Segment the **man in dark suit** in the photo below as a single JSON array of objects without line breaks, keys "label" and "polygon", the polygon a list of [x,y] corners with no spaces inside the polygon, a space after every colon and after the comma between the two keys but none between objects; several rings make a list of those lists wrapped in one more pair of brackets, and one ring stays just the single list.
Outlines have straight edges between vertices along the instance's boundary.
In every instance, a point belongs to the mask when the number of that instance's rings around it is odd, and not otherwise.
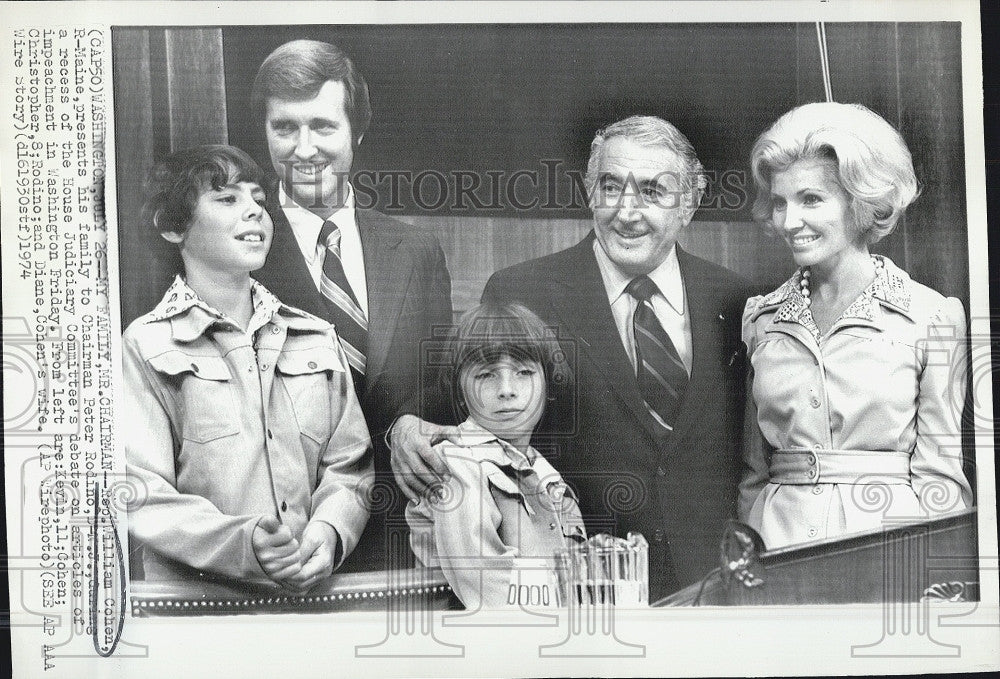
[{"label": "man in dark suit", "polygon": [[[483,300],[522,302],[557,330],[579,385],[572,400],[554,403],[570,430],[552,437],[544,449],[556,451],[555,465],[577,490],[590,533],[640,531],[650,543],[650,593],[652,601],[701,578],[717,564],[720,538],[726,519],[735,516],[744,392],[744,370],[740,336],[741,311],[748,293],[746,284],[732,272],[684,252],[676,243],[677,235],[690,223],[705,186],[704,172],[689,141],[668,122],[653,117],[632,117],[599,131],[592,145],[587,174],[595,230],[574,247],[496,272],[487,283]],[[394,464],[401,482],[411,494],[422,490],[417,480],[430,481],[447,470],[427,444],[450,432],[404,418],[393,432]],[[435,433],[430,442],[417,433]]]},{"label": "man in dark suit", "polygon": [[345,53],[332,44],[298,39],[280,46],[264,60],[253,83],[252,104],[263,122],[272,165],[279,181],[266,206],[274,222],[274,238],[267,261],[256,277],[283,301],[334,323],[350,363],[356,390],[373,439],[376,475],[371,519],[361,542],[344,566],[348,571],[386,568],[384,521],[387,515],[401,516],[405,500],[393,487],[384,435],[399,412],[414,411],[418,398],[421,341],[431,338],[433,326],[451,323],[450,278],[438,239],[373,210],[357,209],[350,176],[354,155],[372,118],[366,81]]}]

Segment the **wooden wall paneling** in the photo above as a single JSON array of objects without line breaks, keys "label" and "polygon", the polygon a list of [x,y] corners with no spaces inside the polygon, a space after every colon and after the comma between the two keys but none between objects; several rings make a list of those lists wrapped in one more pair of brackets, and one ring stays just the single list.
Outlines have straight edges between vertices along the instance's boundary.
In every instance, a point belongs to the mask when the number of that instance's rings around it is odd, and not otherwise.
[{"label": "wooden wall paneling", "polygon": [[[923,192],[907,214],[907,242],[911,274],[917,280],[947,295],[962,299],[968,314],[969,304],[968,225],[967,221],[960,51],[960,25],[954,23],[942,25],[900,24],[898,36],[899,71],[902,130],[914,157],[915,170]],[[977,434],[975,425],[974,376],[970,370],[967,395],[962,415],[964,471],[976,489],[975,447]],[[936,87],[927,87],[928,82],[936,83]]]},{"label": "wooden wall paneling", "polygon": [[[900,113],[899,62],[897,44],[899,24],[884,22],[852,26],[844,24],[827,24],[827,33],[831,75],[835,100],[846,103],[861,103],[877,113],[905,135],[907,131],[901,127]],[[912,272],[912,263],[907,245],[910,235],[908,220],[904,217],[899,223],[894,233],[873,246],[873,251],[887,256],[904,269]]]},{"label": "wooden wall paneling", "polygon": [[899,101],[897,71],[896,34],[897,24],[887,22],[854,24],[826,23],[827,44],[834,100],[845,103],[861,103],[881,115],[894,126],[899,124]]},{"label": "wooden wall paneling", "polygon": [[[415,216],[404,218],[416,228],[424,229],[436,235],[441,242],[452,279],[452,300],[456,315],[477,305],[487,280],[496,271],[521,262],[565,249],[578,243],[593,227],[590,219],[564,219],[492,217]],[[771,290],[790,276],[795,267],[784,243],[765,236],[756,223],[694,221],[678,238],[681,246],[692,253],[724,266],[743,275],[759,290]]]},{"label": "wooden wall paneling", "polygon": [[[141,201],[138,181],[156,155],[187,144],[232,140],[239,146],[260,146],[260,131],[246,110],[251,78],[261,58],[284,39],[305,36],[335,40],[355,56],[372,83],[376,115],[360,164],[386,169],[534,170],[540,158],[561,158],[565,169],[582,169],[595,125],[640,109],[665,115],[688,133],[711,170],[745,169],[751,138],[792,105],[823,98],[815,24],[762,25],[737,35],[727,26],[669,27],[648,34],[640,27],[399,27],[387,34],[383,27],[290,27],[286,32],[251,28],[160,29],[142,32],[147,42],[139,60],[119,59],[118,123],[121,154],[131,154],[131,166],[122,163],[122,213],[136,212]],[[963,298],[967,273],[957,46],[958,32],[940,24],[881,24],[827,24],[834,92],[839,100],[862,101],[902,126],[927,189],[899,231],[879,246],[922,281]],[[439,221],[455,281],[456,298],[463,306],[478,298],[480,283],[497,268],[573,244],[590,226],[584,210],[569,209],[541,214],[507,213],[494,217],[480,211],[446,217],[425,213],[413,219]],[[782,243],[769,240],[746,221],[745,203],[735,210],[705,207],[681,242],[693,251],[733,268],[760,284],[780,283],[790,266]],[[703,88],[697,78],[674,78],[661,70],[643,71],[643,78],[663,79],[663,87],[637,87],[624,63],[657,55],[656,62],[691,64],[700,75],[726,87]],[[133,248],[146,259],[137,285],[162,289],[166,269],[154,239]],[[654,44],[593,54],[593,38],[650,38]],[[550,62],[559,68],[535,83],[519,81],[521,72],[546,73],[537,66]],[[127,317],[152,305],[159,298],[142,290]],[[733,48],[719,56],[708,36]],[[429,71],[436,97],[426,98]],[[461,111],[473,91],[471,114]],[[499,63],[492,53],[514,56]],[[732,101],[739,101],[740,114],[734,117]]]},{"label": "wooden wall paneling", "polygon": [[501,220],[495,220],[495,237],[498,245],[493,266],[501,268],[574,246],[592,227],[591,219],[543,218],[517,218]]},{"label": "wooden wall paneling", "polygon": [[113,34],[113,64],[116,83],[115,110],[119,214],[120,272],[122,292],[122,320],[124,325],[150,310],[157,302],[175,274],[183,270],[176,246],[165,241],[140,216],[145,196],[144,181],[155,160],[177,149],[200,143],[224,143],[228,140],[221,34],[220,29],[114,29]]},{"label": "wooden wall paneling", "polygon": [[461,216],[427,216],[403,218],[431,229],[438,237],[444,250],[452,281],[452,295],[453,307],[456,314],[466,310],[478,303],[485,281],[481,272],[492,270],[494,255],[494,242],[492,225],[488,222],[488,218]]},{"label": "wooden wall paneling", "polygon": [[753,222],[721,222],[693,221],[679,237],[679,242],[684,249],[696,255],[725,267],[742,275],[759,291],[770,291],[786,280],[795,268],[786,244],[779,239],[766,236],[759,225]]},{"label": "wooden wall paneling", "polygon": [[[690,138],[706,168],[719,173],[745,169],[750,145],[761,128],[794,103],[794,24],[716,25],[609,24],[380,26],[230,27],[224,29],[231,141],[265,158],[260,126],[247,107],[252,79],[262,59],[281,42],[295,38],[331,40],[348,52],[365,74],[371,89],[374,111],[373,122],[355,159],[355,169],[447,172],[461,169],[483,175],[488,171],[542,170],[541,160],[562,161],[562,171],[556,181],[563,209],[535,207],[527,211],[534,217],[587,218],[585,206],[569,206],[570,178],[564,173],[584,170],[590,142],[598,128],[632,113],[660,115],[674,123]],[[705,205],[701,218],[718,221],[746,220],[749,214],[745,203],[723,208]],[[404,193],[402,214],[420,214],[420,208]],[[390,203],[387,181],[378,188],[382,207]],[[509,205],[502,208],[506,217],[525,212]]]},{"label": "wooden wall paneling", "polygon": [[[924,190],[892,234],[872,249],[891,257],[917,280],[947,294],[968,301],[967,236],[961,96],[960,30],[958,25],[893,23],[826,24],[833,95],[837,102],[866,104],[900,130],[911,151],[917,176]],[[815,25],[800,24],[797,31],[797,63],[796,88],[798,103],[824,100]]]},{"label": "wooden wall paneling", "polygon": [[520,262],[567,248],[579,241],[591,227],[591,220],[466,216],[413,216],[402,218],[417,228],[425,229],[435,234],[441,242],[452,280],[452,299],[456,316],[478,304],[487,280],[494,272]]},{"label": "wooden wall paneling", "polygon": [[[152,155],[152,112],[149,104],[150,82],[149,34],[148,30],[116,27],[112,29],[112,54],[128,56],[113,59],[115,148],[117,205],[118,255],[118,273],[122,306],[121,312],[123,327],[149,309],[141,308],[145,300],[155,294],[153,278],[142,273],[148,271],[145,244],[149,236],[139,217],[142,204],[142,180],[144,169]],[[129,563],[132,577],[143,578],[141,548],[133,544],[129,548]]]},{"label": "wooden wall paneling", "polygon": [[[148,30],[115,28],[112,31],[112,49],[114,54],[127,54],[128,58],[113,59],[113,74],[116,85],[114,108],[117,175],[116,179],[118,220],[119,276],[124,281],[133,281],[135,277],[129,267],[142,269],[141,245],[138,241],[138,217],[142,203],[142,171],[152,153],[152,132],[151,109],[149,105],[149,55]],[[122,315],[124,324],[142,312],[134,308],[136,296],[122,294]],[[128,289],[137,283],[142,286],[143,280],[136,280]]]},{"label": "wooden wall paneling", "polygon": [[960,54],[960,25],[899,24],[898,39],[901,129],[913,155],[916,174],[922,188],[922,194],[906,213],[906,237],[908,270],[915,279],[947,295],[959,297],[968,306],[969,294],[968,239]]},{"label": "wooden wall paneling", "polygon": [[155,92],[163,86],[156,78],[157,70],[154,57],[157,34],[162,34],[161,30],[115,28],[112,33],[113,65],[115,81],[115,132],[116,146],[119,248],[119,273],[122,295],[122,322],[124,326],[151,309],[159,299],[180,264],[176,247],[166,242],[142,219],[141,210],[144,200],[144,181],[157,153],[158,138],[164,137],[156,119]]},{"label": "wooden wall paneling", "polygon": [[228,132],[222,38],[221,28],[195,29],[166,29],[164,35],[165,41],[171,150],[207,143],[228,144]]},{"label": "wooden wall paneling", "polygon": [[796,46],[795,93],[795,105],[800,105],[812,102],[823,101],[825,98],[816,25],[812,23],[796,24],[795,39]]}]

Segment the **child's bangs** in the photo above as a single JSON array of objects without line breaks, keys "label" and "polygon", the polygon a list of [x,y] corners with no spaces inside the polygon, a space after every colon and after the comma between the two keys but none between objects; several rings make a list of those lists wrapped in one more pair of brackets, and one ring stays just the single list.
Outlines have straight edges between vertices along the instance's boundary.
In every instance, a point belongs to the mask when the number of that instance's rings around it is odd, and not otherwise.
[{"label": "child's bangs", "polygon": [[530,362],[543,363],[541,354],[537,347],[514,341],[495,341],[488,343],[476,343],[470,346],[466,346],[464,352],[459,358],[459,365],[468,365],[489,364],[494,363],[506,357],[517,362]]},{"label": "child's bangs", "polygon": [[264,182],[262,171],[249,158],[243,159],[233,153],[207,158],[203,163],[192,168],[191,175],[191,184],[198,187],[203,191],[209,188],[218,191],[230,185],[234,185],[242,182],[253,183],[263,188]]},{"label": "child's bangs", "polygon": [[484,316],[477,319],[463,336],[459,336],[459,347],[457,363],[463,366],[470,363],[492,363],[509,356],[514,361],[532,361],[544,365],[543,354],[544,339],[519,319],[507,316]]}]

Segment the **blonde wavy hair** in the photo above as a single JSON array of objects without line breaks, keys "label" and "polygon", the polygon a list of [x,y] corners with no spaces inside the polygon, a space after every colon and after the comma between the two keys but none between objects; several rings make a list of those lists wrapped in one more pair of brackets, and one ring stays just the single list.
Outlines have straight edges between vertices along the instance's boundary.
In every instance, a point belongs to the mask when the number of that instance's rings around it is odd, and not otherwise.
[{"label": "blonde wavy hair", "polygon": [[851,197],[851,213],[857,237],[869,244],[877,242],[892,232],[904,211],[919,195],[919,186],[914,171],[910,152],[900,133],[880,116],[862,105],[827,102],[806,104],[786,113],[756,140],[751,155],[751,167],[757,193],[752,212],[755,220],[763,224],[767,231],[773,233],[771,189],[771,177],[801,159],[830,159],[836,166],[835,179]]}]

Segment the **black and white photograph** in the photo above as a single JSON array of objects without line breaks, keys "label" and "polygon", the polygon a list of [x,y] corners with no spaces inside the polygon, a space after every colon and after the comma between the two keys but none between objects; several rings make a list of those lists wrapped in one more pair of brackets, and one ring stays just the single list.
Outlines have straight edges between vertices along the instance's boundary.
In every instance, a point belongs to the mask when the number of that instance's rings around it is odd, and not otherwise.
[{"label": "black and white photograph", "polygon": [[[126,676],[365,672],[385,676],[566,676],[935,672],[997,665],[996,521],[978,5],[931,11],[921,2],[843,3],[652,3],[531,3],[539,17],[519,15],[526,3],[222,3],[184,17],[165,2],[100,16],[75,31],[12,29],[4,83],[14,84],[5,149],[4,233],[20,242],[23,297],[5,312],[5,382],[25,380],[31,406],[5,421],[8,507],[22,493],[21,556],[41,550],[9,583],[47,636],[41,660],[22,661],[23,676],[108,663]],[[832,658],[829,667],[777,656],[760,641],[777,632]],[[52,621],[65,606],[73,625]]]},{"label": "black and white photograph", "polygon": [[[546,558],[604,532],[619,549],[630,531],[645,537],[650,603],[702,582],[712,585],[727,518],[751,527],[756,549],[783,552],[782,567],[808,579],[817,554],[836,562],[847,548],[879,561],[886,523],[927,523],[932,534],[975,564],[973,451],[962,448],[968,286],[957,24],[744,25],[235,27],[183,29],[113,28],[117,115],[121,262],[126,402],[135,408],[134,444],[126,440],[127,461],[147,494],[128,517],[146,582],[218,575],[303,592],[337,572],[371,572],[408,564],[412,536],[426,540],[420,565],[440,564],[449,585],[482,579],[473,600],[506,605],[514,558]],[[879,579],[845,579],[760,599],[785,603],[856,602],[881,598]],[[235,206],[200,240],[189,228],[209,201]],[[575,521],[548,503],[548,480],[567,487]],[[559,409],[563,430],[535,431],[546,409]],[[556,401],[549,373],[559,368],[574,382]],[[545,333],[567,345],[557,361],[544,353]],[[494,380],[503,390],[490,395],[463,391]],[[442,371],[459,389],[435,390]],[[336,327],[323,344],[321,321]]]}]

